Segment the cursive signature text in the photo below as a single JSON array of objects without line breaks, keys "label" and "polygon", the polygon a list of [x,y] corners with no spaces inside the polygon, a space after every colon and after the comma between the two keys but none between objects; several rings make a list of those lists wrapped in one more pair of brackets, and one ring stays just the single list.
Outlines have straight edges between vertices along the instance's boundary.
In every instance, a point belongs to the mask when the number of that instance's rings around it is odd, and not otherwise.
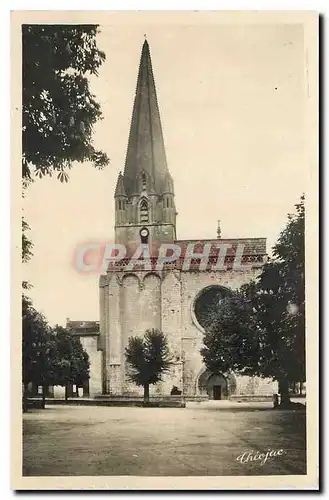
[{"label": "cursive signature text", "polygon": [[261,464],[259,465],[264,465],[267,461],[267,460],[272,458],[279,457],[285,454],[285,451],[282,449],[267,449],[267,451],[265,452],[256,451],[252,450],[250,451],[246,451],[238,456],[236,460],[242,464],[244,464],[250,462],[258,462]]}]

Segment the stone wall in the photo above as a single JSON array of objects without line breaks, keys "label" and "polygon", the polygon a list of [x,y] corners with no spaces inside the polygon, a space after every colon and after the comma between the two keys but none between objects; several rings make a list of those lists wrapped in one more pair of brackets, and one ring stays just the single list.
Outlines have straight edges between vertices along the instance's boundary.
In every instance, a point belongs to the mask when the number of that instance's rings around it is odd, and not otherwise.
[{"label": "stone wall", "polygon": [[128,343],[129,336],[144,336],[146,329],[161,329],[161,281],[159,276],[153,273],[144,275],[140,276],[129,275],[123,278],[122,283],[122,316],[122,358],[121,362],[124,367],[124,385],[122,389],[123,393],[140,393],[141,389],[136,387],[129,379],[127,375],[128,368],[125,361],[124,351]]},{"label": "stone wall", "polygon": [[[169,395],[173,386],[177,386],[188,397],[198,396],[198,378],[205,370],[200,353],[204,332],[193,313],[195,299],[204,288],[214,285],[235,289],[255,278],[260,271],[259,267],[254,269],[217,271],[180,271],[175,269],[163,271],[160,275],[140,271],[122,276],[109,273],[108,297],[105,298],[107,312],[101,322],[106,330],[106,339],[100,343],[105,345],[105,352],[106,392],[115,395],[123,394],[142,395],[144,389],[136,386],[128,380],[124,352],[129,336],[144,335],[146,328],[160,328],[167,336],[174,363],[170,371],[159,384],[150,387],[150,395]],[[238,377],[233,396],[260,395],[268,395],[275,392],[275,385],[270,381],[246,377]]]},{"label": "stone wall", "polygon": [[[175,226],[169,222],[165,222],[161,224],[140,223],[134,226],[128,225],[116,226],[115,233],[115,240],[117,244],[121,244],[125,246],[127,251],[126,256],[129,257],[133,256],[137,249],[140,247],[141,243],[140,231],[142,227],[147,227],[149,232],[149,239],[150,249],[159,247],[159,242],[164,243],[173,243],[175,236]],[[152,254],[152,249],[149,253]]]},{"label": "stone wall", "polygon": [[236,389],[233,395],[234,397],[243,396],[272,396],[273,394],[278,392],[278,387],[277,382],[272,381],[272,379],[265,379],[258,377],[236,376]]},{"label": "stone wall", "polygon": [[87,336],[85,337],[81,336],[80,339],[83,347],[88,354],[90,363],[89,395],[94,396],[102,393],[102,352],[98,350],[98,335],[96,336]]},{"label": "stone wall", "polygon": [[203,340],[204,330],[198,323],[194,315],[193,308],[195,299],[204,288],[213,285],[217,285],[232,289],[237,289],[243,284],[248,282],[257,276],[259,269],[248,269],[250,270],[239,271],[235,270],[211,272],[203,271],[197,271],[181,272],[181,325],[182,343],[185,355],[185,371],[184,375],[185,387],[185,393],[192,396],[197,393],[197,379],[204,369],[203,361],[200,354],[200,350],[203,344]]}]

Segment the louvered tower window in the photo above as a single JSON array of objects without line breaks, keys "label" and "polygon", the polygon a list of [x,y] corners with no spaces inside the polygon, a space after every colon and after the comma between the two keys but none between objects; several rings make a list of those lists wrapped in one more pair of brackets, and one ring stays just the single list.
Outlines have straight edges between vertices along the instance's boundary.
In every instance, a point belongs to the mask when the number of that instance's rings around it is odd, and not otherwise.
[{"label": "louvered tower window", "polygon": [[142,200],[141,204],[140,205],[140,221],[143,223],[145,223],[149,221],[149,219],[148,204],[146,200]]},{"label": "louvered tower window", "polygon": [[147,178],[145,172],[143,172],[142,175],[142,189],[145,190],[146,190],[147,186]]}]

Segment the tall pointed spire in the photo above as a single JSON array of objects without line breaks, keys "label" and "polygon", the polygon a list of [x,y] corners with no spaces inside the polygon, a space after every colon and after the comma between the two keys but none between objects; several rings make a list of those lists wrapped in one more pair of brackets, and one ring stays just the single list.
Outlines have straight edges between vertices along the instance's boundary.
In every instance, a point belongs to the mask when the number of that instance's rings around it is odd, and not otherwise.
[{"label": "tall pointed spire", "polygon": [[164,194],[166,179],[169,174],[167,166],[159,109],[158,106],[149,47],[147,40],[145,39],[142,49],[133,110],[128,145],[123,179],[125,188],[128,195],[137,194],[139,190],[139,178],[143,171],[146,173],[149,180],[148,190],[159,195]]},{"label": "tall pointed spire", "polygon": [[147,40],[145,39],[142,49],[133,108],[124,173],[119,175],[115,193],[115,242],[125,245],[128,255],[134,255],[136,249],[141,242],[141,230],[148,234],[147,239],[150,246],[155,249],[160,242],[173,243],[176,237],[176,212],[173,181],[167,166],[164,144],[149,47]]}]

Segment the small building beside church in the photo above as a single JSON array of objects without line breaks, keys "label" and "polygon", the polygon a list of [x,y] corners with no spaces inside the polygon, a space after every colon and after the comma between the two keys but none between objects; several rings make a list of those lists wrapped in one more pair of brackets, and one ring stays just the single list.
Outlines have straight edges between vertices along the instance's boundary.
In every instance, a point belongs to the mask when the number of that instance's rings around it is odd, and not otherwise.
[{"label": "small building beside church", "polygon": [[[149,46],[145,39],[141,55],[124,171],[119,174],[114,194],[115,216],[115,242],[125,246],[127,253],[121,261],[109,266],[108,271],[99,278],[100,304],[99,330],[78,331],[71,322],[72,329],[76,331],[89,355],[91,364],[89,387],[90,395],[132,396],[141,395],[143,390],[129,381],[124,352],[130,336],[144,335],[146,329],[159,328],[168,338],[170,350],[174,357],[174,364],[162,382],[150,387],[150,395],[169,396],[174,386],[188,399],[207,397],[214,399],[253,399],[271,397],[277,390],[276,383],[270,380],[229,373],[213,374],[204,366],[200,352],[203,343],[204,327],[204,317],[210,304],[253,279],[258,275],[267,258],[266,238],[223,239],[214,220],[214,238],[210,240],[201,238],[196,241],[179,239],[176,229],[176,210],[174,184],[167,163]],[[141,244],[148,245],[151,259],[155,258],[159,245],[164,243],[177,245],[180,249],[180,257],[173,262],[165,264],[161,270],[151,269],[136,265],[127,271],[127,265]],[[227,249],[224,258],[225,266],[216,266],[219,256],[218,243]],[[188,267],[184,265],[184,258],[193,244],[193,253]],[[198,255],[208,253],[207,265],[200,265],[202,260]],[[240,252],[242,265],[236,266],[236,255]]]},{"label": "small building beside church", "polygon": [[[84,386],[81,388],[80,395],[86,396],[98,394],[101,383],[101,374],[100,367],[102,363],[102,353],[99,349],[99,321],[73,321],[67,318],[66,323],[66,328],[70,331],[72,335],[79,337],[83,347],[89,356],[90,368],[90,376],[89,380],[85,382]],[[77,388],[71,392],[77,396]]]}]

